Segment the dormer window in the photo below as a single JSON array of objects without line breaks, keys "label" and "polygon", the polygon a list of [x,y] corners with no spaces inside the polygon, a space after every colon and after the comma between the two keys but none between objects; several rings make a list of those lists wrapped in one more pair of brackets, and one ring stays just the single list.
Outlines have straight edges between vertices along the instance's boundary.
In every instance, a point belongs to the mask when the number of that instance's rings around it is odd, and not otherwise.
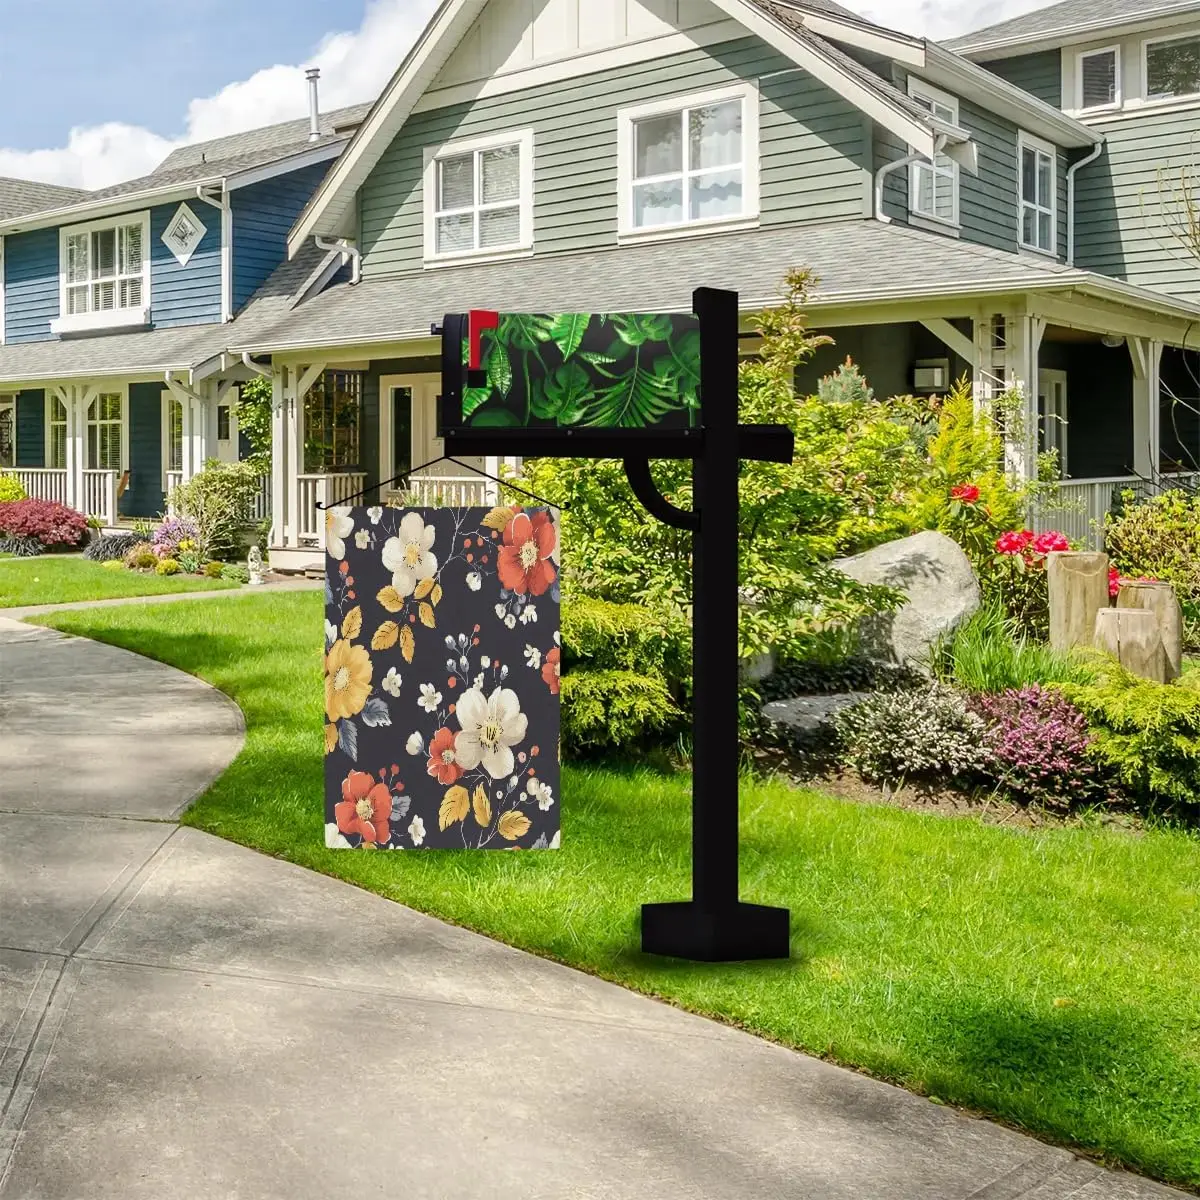
[{"label": "dormer window", "polygon": [[60,316],[51,323],[51,331],[58,334],[126,326],[143,326],[148,323],[150,283],[148,244],[149,240],[149,213],[141,214],[60,229]]},{"label": "dormer window", "polygon": [[1081,54],[1078,60],[1079,96],[1078,108],[1084,111],[1118,106],[1121,102],[1120,49],[1114,46]]},{"label": "dormer window", "polygon": [[1194,96],[1200,94],[1200,33],[1193,33],[1186,36],[1146,42],[1144,49],[1144,72],[1146,84],[1146,98],[1151,101]]}]

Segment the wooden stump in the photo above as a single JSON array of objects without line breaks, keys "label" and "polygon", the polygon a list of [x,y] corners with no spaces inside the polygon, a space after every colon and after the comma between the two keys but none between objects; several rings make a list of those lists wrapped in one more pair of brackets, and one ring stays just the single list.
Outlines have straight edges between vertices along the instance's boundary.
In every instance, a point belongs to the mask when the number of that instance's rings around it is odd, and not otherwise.
[{"label": "wooden stump", "polygon": [[1169,583],[1157,582],[1130,581],[1122,583],[1117,605],[1118,609],[1153,611],[1157,618],[1169,669],[1168,682],[1178,679],[1182,673],[1183,651],[1183,617],[1182,610],[1173,586]]},{"label": "wooden stump", "polygon": [[1062,552],[1049,554],[1047,563],[1050,617],[1050,644],[1055,650],[1064,651],[1081,646],[1087,647],[1093,644],[1098,613],[1109,606],[1109,562],[1107,554],[1092,552]]},{"label": "wooden stump", "polygon": [[1103,609],[1095,618],[1095,646],[1113,655],[1127,671],[1135,675],[1161,683],[1169,682],[1169,667],[1157,616],[1149,610],[1119,609]]}]

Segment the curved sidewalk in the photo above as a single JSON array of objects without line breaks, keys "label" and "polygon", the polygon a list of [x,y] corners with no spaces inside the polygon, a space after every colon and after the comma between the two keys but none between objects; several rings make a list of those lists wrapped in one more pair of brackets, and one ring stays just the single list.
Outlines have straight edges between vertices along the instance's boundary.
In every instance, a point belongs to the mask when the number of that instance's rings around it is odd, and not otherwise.
[{"label": "curved sidewalk", "polygon": [[237,755],[243,732],[237,708],[205,684],[125,651],[0,619],[0,1171],[1,1200],[330,1200],[371,1195],[418,1200],[943,1200],[1165,1200],[1180,1193],[1076,1159],[1068,1153],[432,920],[355,888],[175,824],[173,818]]}]

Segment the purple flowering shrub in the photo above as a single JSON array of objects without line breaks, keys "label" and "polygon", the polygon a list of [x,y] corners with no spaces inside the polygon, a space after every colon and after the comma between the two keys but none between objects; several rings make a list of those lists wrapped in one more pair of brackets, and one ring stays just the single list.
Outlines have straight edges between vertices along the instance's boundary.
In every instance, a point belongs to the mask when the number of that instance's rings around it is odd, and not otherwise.
[{"label": "purple flowering shrub", "polygon": [[1100,772],[1087,753],[1092,742],[1085,715],[1063,696],[1036,684],[998,695],[973,697],[971,705],[987,724],[986,740],[993,756],[997,776],[1003,785],[1028,801],[1048,806],[1065,807],[1103,797],[1104,789]]},{"label": "purple flowering shrub", "polygon": [[191,519],[180,517],[167,517],[153,532],[151,542],[155,554],[161,559],[176,559],[181,551],[186,552],[195,550],[198,544],[198,530],[196,525]]}]

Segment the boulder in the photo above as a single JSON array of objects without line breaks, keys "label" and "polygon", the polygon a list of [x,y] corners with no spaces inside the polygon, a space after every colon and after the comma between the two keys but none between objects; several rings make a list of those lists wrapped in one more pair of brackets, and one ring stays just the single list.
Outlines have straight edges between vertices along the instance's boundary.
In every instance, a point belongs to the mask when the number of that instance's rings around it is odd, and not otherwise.
[{"label": "boulder", "polygon": [[952,635],[983,603],[979,582],[964,551],[951,538],[937,531],[928,531],[880,546],[856,557],[839,560],[833,565],[860,583],[892,587],[907,596],[907,602],[895,612],[878,614],[865,619],[860,630],[862,653],[876,659],[928,670],[932,651],[939,641]]},{"label": "boulder", "polygon": [[830,722],[837,713],[860,702],[867,697],[861,693],[844,693],[842,694],[812,695],[771,702],[763,706],[762,713],[765,719],[772,724],[785,727],[790,735],[790,741],[803,747],[816,746],[826,740],[831,732]]}]

